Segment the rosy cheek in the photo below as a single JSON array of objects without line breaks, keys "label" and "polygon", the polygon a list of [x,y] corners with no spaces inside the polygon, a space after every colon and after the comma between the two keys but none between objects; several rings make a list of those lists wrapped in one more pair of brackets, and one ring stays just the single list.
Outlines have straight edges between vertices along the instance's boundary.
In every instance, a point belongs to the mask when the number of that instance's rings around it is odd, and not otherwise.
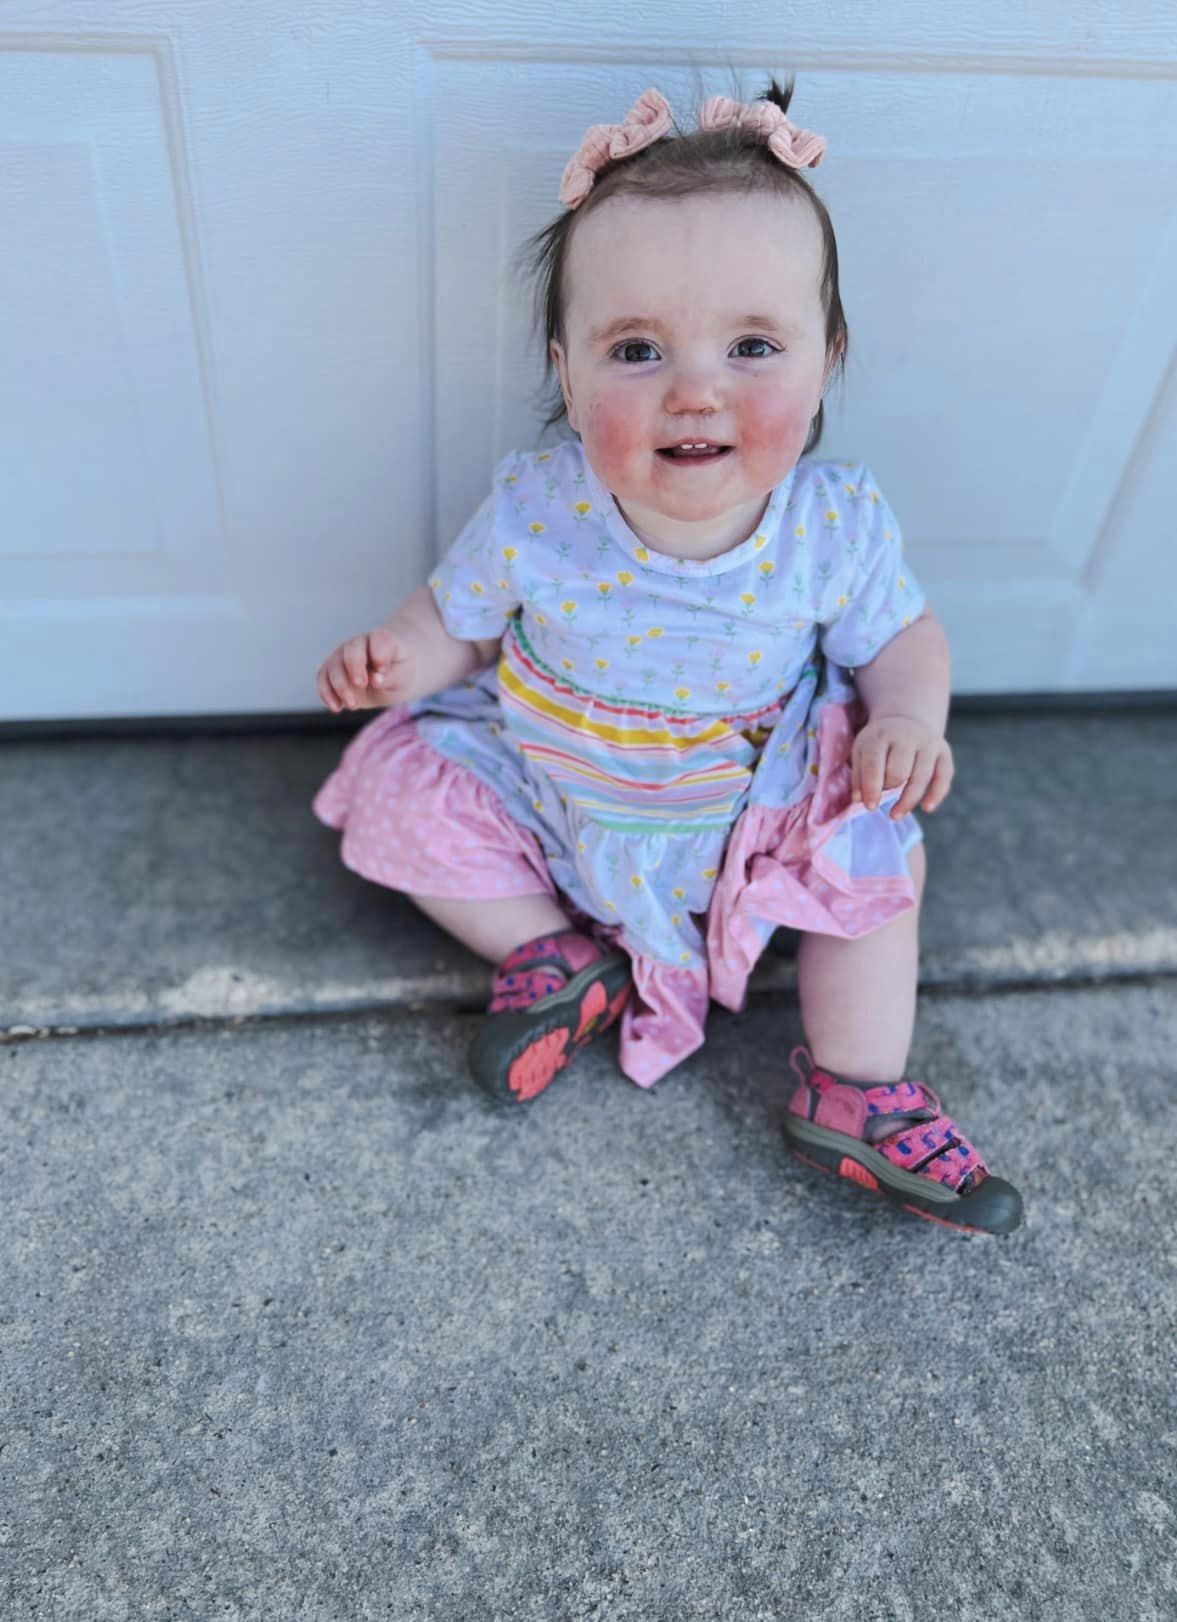
[{"label": "rosy cheek", "polygon": [[796,398],[784,399],[762,395],[756,403],[756,409],[743,414],[740,424],[741,445],[746,456],[765,456],[771,459],[804,444],[808,432],[810,419]]},{"label": "rosy cheek", "polygon": [[582,439],[596,462],[602,466],[622,466],[644,445],[640,425],[635,419],[630,401],[621,398],[611,399],[608,395],[595,397],[587,409],[582,426]]}]

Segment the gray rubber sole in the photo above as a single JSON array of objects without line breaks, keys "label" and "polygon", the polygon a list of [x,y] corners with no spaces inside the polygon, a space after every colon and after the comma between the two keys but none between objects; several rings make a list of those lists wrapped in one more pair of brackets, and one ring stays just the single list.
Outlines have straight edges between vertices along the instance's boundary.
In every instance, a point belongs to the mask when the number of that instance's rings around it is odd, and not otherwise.
[{"label": "gray rubber sole", "polygon": [[630,961],[626,954],[612,954],[587,966],[560,989],[530,1007],[486,1015],[468,1050],[468,1063],[473,1078],[485,1092],[501,1102],[523,1102],[509,1085],[510,1068],[536,1041],[564,1030],[566,1039],[558,1054],[552,1049],[552,1074],[544,1088],[593,1037],[611,1026],[618,1016],[598,1015],[577,1039],[584,997],[593,984],[600,983],[604,989],[608,1006],[631,981]]},{"label": "gray rubber sole", "polygon": [[[962,1196],[943,1185],[897,1167],[871,1145],[791,1114],[784,1123],[784,1133],[793,1150],[807,1163],[881,1195],[917,1214],[959,1229],[1004,1235],[1014,1231],[1023,1220],[1023,1202],[1018,1190],[1008,1182],[991,1174],[973,1191]],[[846,1163],[858,1166],[867,1176],[855,1176]]]}]

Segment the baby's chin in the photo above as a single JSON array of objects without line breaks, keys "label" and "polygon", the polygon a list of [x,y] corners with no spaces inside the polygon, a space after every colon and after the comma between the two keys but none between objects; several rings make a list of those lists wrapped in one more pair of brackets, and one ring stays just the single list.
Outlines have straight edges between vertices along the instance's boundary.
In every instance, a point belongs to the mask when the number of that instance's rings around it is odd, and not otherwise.
[{"label": "baby's chin", "polygon": [[618,510],[625,522],[640,540],[672,555],[706,559],[730,550],[754,534],[764,515],[772,496],[771,489],[734,503],[729,499],[678,501],[627,500],[623,495],[614,495]]}]

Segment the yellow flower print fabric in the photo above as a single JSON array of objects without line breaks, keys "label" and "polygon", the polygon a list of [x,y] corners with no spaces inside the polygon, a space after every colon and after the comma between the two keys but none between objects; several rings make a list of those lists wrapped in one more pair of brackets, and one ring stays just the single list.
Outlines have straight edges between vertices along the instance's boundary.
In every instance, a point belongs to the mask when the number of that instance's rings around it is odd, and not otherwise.
[{"label": "yellow flower print fabric", "polygon": [[510,451],[495,467],[491,491],[445,554],[428,581],[449,634],[468,641],[500,637],[514,621],[533,656],[594,698],[700,716],[722,716],[763,706],[790,693],[817,650],[848,669],[866,662],[922,612],[925,597],[903,554],[900,524],[867,465],[803,459],[771,493],[756,530],[735,547],[707,561],[678,560],[640,541],[612,495],[596,478],[577,440],[546,451]]},{"label": "yellow flower print fabric", "polygon": [[732,832],[746,808],[783,809],[814,792],[817,722],[822,707],[854,696],[847,667],[866,662],[923,607],[923,593],[903,559],[899,526],[867,466],[803,460],[768,496],[758,526],[743,542],[712,559],[682,562],[641,541],[591,469],[577,440],[544,452],[511,452],[495,466],[493,489],[448,551],[429,581],[443,621],[453,637],[475,640],[503,637],[498,666],[410,707],[421,735],[438,750],[468,767],[495,791],[513,820],[537,835],[558,889],[597,920],[622,924],[629,949],[694,973],[704,966],[704,943],[696,921],[707,912]]}]

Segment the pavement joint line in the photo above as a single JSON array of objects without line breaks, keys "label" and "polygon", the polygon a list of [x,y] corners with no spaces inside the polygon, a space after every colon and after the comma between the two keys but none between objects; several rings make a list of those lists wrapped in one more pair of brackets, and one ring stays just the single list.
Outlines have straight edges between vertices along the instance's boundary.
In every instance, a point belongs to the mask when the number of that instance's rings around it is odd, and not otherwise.
[{"label": "pavement joint line", "polygon": [[[220,1013],[134,1018],[117,1022],[102,1021],[38,1025],[16,1023],[0,1029],[0,1047],[16,1047],[35,1042],[205,1032],[210,1034],[252,1027],[276,1028],[284,1025],[372,1019],[397,1020],[411,1016],[462,1017],[485,1014],[485,1001],[422,999],[410,1001],[369,1001],[335,1006],[309,1005],[241,1013]],[[946,978],[918,985],[918,996],[925,999],[976,998],[1029,992],[1044,995],[1085,990],[1157,985],[1177,979],[1177,964],[1162,967],[1113,969],[1047,977],[1039,975],[983,979],[976,977]],[[794,976],[787,983],[750,985],[746,1008],[762,1010],[768,998],[789,991],[789,1004],[796,1003]]]},{"label": "pavement joint line", "polygon": [[[407,972],[311,974],[302,964],[290,970],[258,969],[238,961],[210,956],[191,970],[177,970],[169,983],[136,981],[132,965],[122,970],[128,980],[95,990],[43,990],[33,986],[0,999],[0,1041],[6,1031],[84,1028],[145,1024],[156,1027],[186,1020],[300,1013],[315,1009],[331,1014],[355,1008],[382,1009],[403,1006],[484,1007],[489,995],[489,965],[435,963],[432,968]],[[1085,984],[1101,978],[1177,972],[1177,927],[1155,926],[1134,930],[1074,931],[1050,929],[988,945],[926,945],[921,953],[919,989],[1006,986],[1038,983]],[[749,995],[763,988],[787,991],[796,984],[796,941],[785,934],[762,952],[749,981]]]}]

